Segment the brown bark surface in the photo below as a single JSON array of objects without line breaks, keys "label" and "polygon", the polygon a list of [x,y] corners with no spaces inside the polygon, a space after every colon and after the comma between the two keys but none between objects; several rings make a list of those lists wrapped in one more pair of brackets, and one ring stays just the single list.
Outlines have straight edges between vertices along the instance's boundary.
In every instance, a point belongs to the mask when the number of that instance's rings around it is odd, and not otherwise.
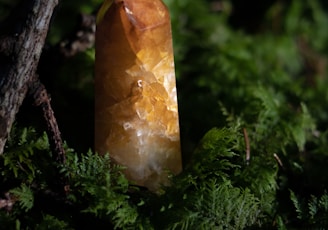
[{"label": "brown bark surface", "polygon": [[0,30],[0,154],[3,153],[7,139],[16,115],[26,95],[30,85],[35,79],[36,72],[42,49],[44,45],[51,17],[55,8],[59,0],[23,0],[21,5],[14,12],[13,16],[4,22]]}]

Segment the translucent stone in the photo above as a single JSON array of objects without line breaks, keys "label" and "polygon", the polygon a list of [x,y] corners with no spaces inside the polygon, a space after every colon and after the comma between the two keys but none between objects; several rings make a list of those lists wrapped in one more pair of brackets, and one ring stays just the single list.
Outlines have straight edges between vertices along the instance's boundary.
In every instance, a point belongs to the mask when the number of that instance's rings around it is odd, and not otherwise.
[{"label": "translucent stone", "polygon": [[96,104],[95,113],[95,147],[97,152],[101,154],[109,153],[115,162],[126,167],[125,174],[133,183],[147,187],[154,192],[162,185],[168,185],[168,177],[170,173],[177,174],[182,170],[177,99],[170,19],[166,6],[159,0],[107,0],[101,8],[97,19],[96,44],[95,89]]}]

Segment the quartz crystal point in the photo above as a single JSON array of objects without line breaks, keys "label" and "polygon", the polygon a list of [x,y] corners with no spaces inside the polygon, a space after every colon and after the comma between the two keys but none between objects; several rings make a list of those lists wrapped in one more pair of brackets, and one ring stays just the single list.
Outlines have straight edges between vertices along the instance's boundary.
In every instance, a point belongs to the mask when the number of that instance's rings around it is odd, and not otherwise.
[{"label": "quartz crystal point", "polygon": [[170,173],[177,174],[182,170],[177,100],[172,42],[171,26],[168,10],[161,0],[107,0],[98,13],[96,36],[95,96],[96,105],[95,112],[95,147],[97,152],[101,154],[109,153],[114,161],[119,164],[125,166],[125,173],[128,179],[137,185],[144,186],[155,192],[162,185],[168,185],[168,177]]}]

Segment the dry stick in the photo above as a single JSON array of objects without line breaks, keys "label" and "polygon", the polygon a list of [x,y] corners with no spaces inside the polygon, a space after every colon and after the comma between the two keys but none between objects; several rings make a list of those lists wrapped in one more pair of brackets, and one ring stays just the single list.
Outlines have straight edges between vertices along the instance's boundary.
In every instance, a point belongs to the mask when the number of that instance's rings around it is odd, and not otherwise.
[{"label": "dry stick", "polygon": [[40,81],[37,75],[35,75],[34,79],[31,83],[29,89],[30,95],[32,95],[34,100],[34,105],[42,108],[43,113],[47,126],[47,133],[50,140],[50,145],[53,152],[56,156],[56,161],[63,164],[66,162],[65,151],[63,147],[63,143],[61,137],[61,133],[60,133],[56,119],[50,103],[50,98],[45,87]]},{"label": "dry stick", "polygon": [[12,197],[8,192],[6,193],[5,194],[5,199],[0,199],[0,209],[5,209],[7,211],[11,211],[16,201],[16,198]]},{"label": "dry stick", "polygon": [[247,164],[249,163],[250,159],[250,144],[247,130],[245,129],[247,128],[243,128],[243,133],[245,142],[246,150],[246,160]]}]

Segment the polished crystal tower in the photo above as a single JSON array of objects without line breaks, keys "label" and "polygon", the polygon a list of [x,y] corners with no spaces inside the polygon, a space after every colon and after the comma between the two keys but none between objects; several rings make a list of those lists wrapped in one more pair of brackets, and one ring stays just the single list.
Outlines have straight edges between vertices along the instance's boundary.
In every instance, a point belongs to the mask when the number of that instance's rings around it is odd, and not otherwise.
[{"label": "polished crystal tower", "polygon": [[107,0],[100,9],[97,19],[96,42],[95,87],[95,147],[97,152],[101,154],[109,153],[113,161],[126,167],[125,174],[131,182],[141,186],[145,186],[153,191],[157,191],[161,185],[168,185],[168,175],[179,173],[182,169],[177,98],[172,41],[170,18],[168,10],[161,0]]}]

